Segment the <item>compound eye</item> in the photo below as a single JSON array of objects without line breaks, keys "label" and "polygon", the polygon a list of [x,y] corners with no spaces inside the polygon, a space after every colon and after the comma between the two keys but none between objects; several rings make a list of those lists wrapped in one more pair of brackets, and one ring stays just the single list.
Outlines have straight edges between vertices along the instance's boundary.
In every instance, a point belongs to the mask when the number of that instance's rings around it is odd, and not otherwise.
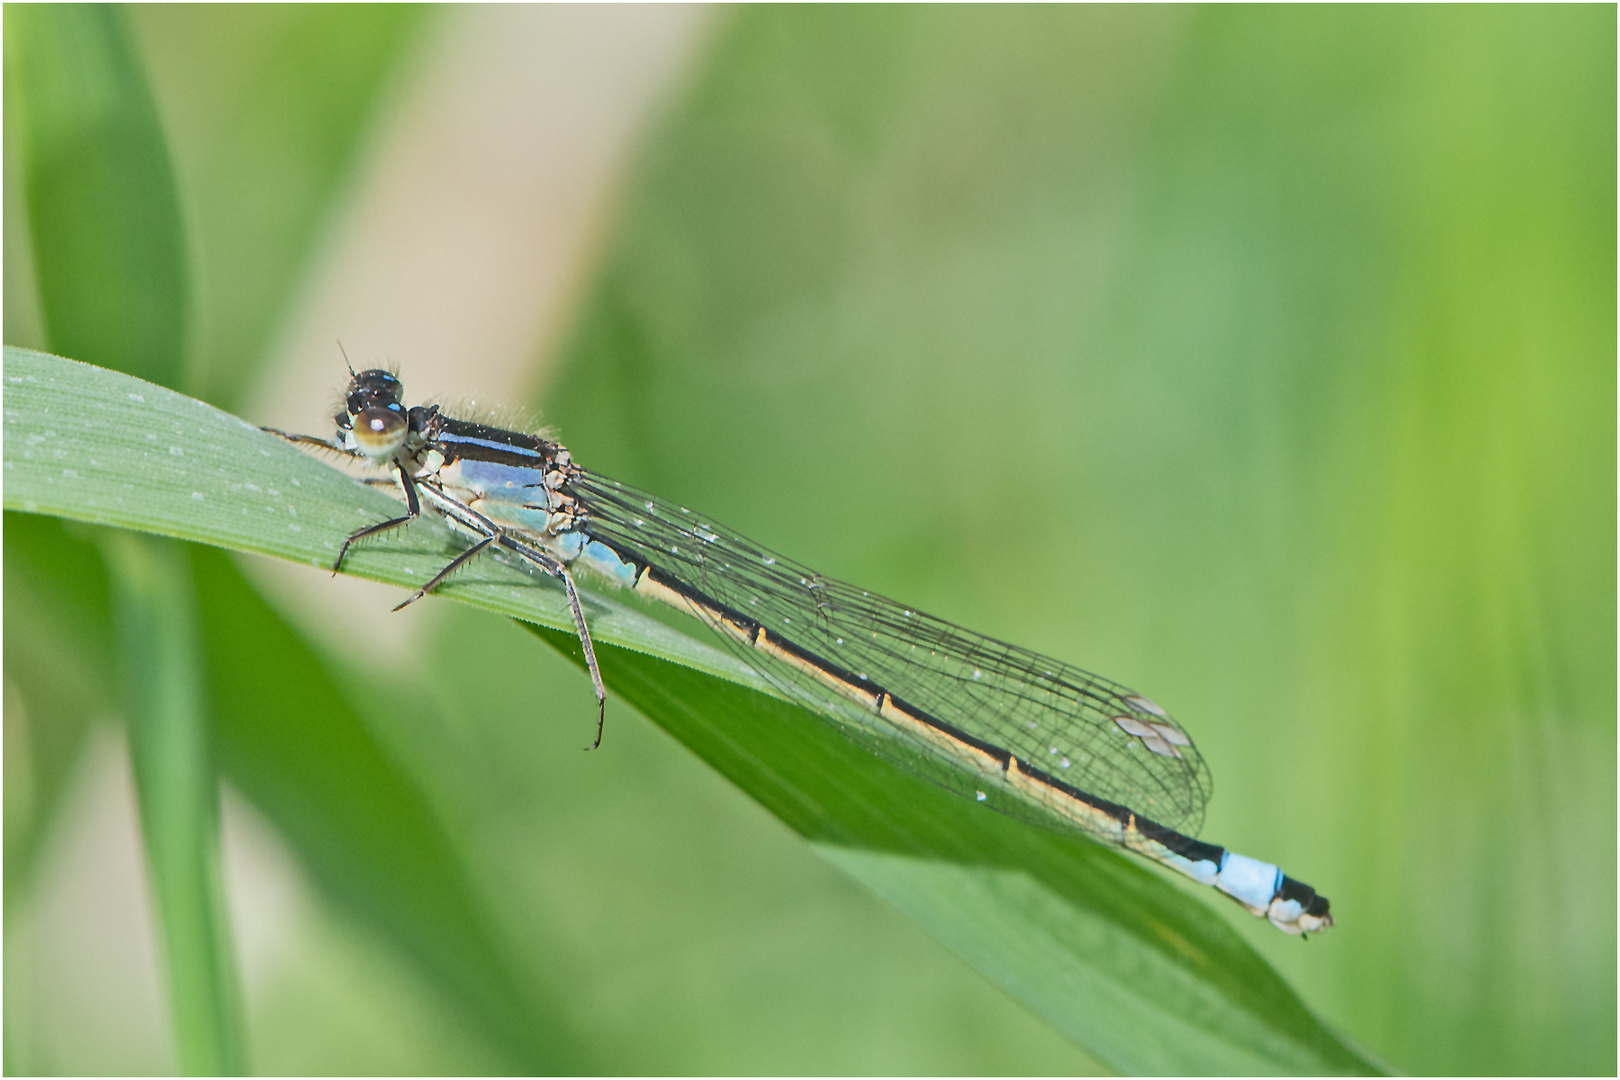
[{"label": "compound eye", "polygon": [[404,443],[407,431],[406,417],[398,410],[379,407],[370,407],[361,410],[352,420],[352,433],[355,449],[365,456],[380,459],[391,457]]}]

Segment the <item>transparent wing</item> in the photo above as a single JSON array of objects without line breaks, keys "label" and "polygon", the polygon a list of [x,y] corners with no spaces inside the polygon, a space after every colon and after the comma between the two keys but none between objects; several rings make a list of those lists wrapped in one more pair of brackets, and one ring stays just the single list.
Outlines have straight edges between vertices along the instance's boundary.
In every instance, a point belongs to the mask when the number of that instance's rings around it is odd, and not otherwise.
[{"label": "transparent wing", "polygon": [[[1187,835],[1197,836],[1211,789],[1209,771],[1191,741],[1160,707],[1125,687],[1040,654],[970,631],[849,584],[817,574],[679,505],[585,471],[569,485],[588,513],[587,529],[593,537],[660,570],[834,669],[853,675],[960,731],[1005,750],[1065,784],[1122,806]],[[964,795],[981,798],[999,779],[912,737],[797,665],[751,647],[731,634],[716,634],[733,653],[778,688],[899,766]],[[995,807],[1051,826],[1075,827],[1020,800],[995,799]]]}]

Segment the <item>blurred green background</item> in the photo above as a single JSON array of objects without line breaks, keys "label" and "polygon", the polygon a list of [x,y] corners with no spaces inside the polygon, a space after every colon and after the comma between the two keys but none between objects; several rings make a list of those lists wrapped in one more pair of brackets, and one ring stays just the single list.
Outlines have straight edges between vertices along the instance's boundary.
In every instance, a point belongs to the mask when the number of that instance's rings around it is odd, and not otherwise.
[{"label": "blurred green background", "polygon": [[[1327,1021],[1403,1072],[1612,1074],[1615,1069],[1615,10],[1598,8],[743,9],[570,15],[553,9],[131,8],[110,16],[154,102],[97,112],[101,135],[156,120],[168,147],[185,243],[177,268],[152,270],[186,296],[159,379],[252,419],[319,432],[342,373],[335,335],[357,363],[398,362],[413,395],[527,398],[592,467],[680,500],[820,569],[1143,688],[1189,725],[1217,778],[1204,836],[1283,866],[1331,897],[1340,927],[1305,946],[1218,905]],[[382,748],[370,775],[423,796],[457,872],[466,927],[368,879],[366,856],[291,820],[276,770],[227,763],[226,857],[251,1069],[260,1072],[1081,1072],[1101,1068],[836,871],[622,704],[603,753],[582,759],[579,727],[536,702],[580,699],[580,674],[509,623],[443,602],[373,625],[393,594],[246,564],[264,599],[238,595],[225,559],[198,552],[204,607],[232,602],[245,649],[318,652],[330,699]],[[110,677],[98,667],[111,632],[90,531],[6,515],[6,1071],[172,1071]],[[97,341],[60,346],[73,322],[29,225],[75,219],[75,159],[49,184],[18,154],[17,89],[76,77],[71,53],[27,55],[7,8],[5,340],[96,361]],[[285,641],[270,608],[303,630]]]}]

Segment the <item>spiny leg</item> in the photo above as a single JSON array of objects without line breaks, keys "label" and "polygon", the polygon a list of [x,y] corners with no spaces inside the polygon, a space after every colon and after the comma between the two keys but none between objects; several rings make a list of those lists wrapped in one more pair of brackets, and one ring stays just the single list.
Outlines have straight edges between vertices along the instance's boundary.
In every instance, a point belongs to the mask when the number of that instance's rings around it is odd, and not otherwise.
[{"label": "spiny leg", "polygon": [[335,442],[314,436],[290,433],[270,427],[260,427],[262,431],[275,435],[295,445],[308,445],[331,451],[351,457],[358,456],[355,452],[344,447]]},{"label": "spiny leg", "polygon": [[414,515],[405,515],[360,529],[352,534],[344,541],[337,558],[331,567],[332,571],[335,575],[340,569],[351,545],[361,539],[402,526],[414,520]]},{"label": "spiny leg", "polygon": [[[334,574],[339,571],[350,547],[356,541],[406,524],[419,515],[420,507],[411,478],[397,462],[392,462],[400,477],[399,481],[377,477],[366,477],[360,481],[369,486],[393,486],[397,483],[405,487],[408,505],[408,514],[358,530],[347,537],[331,569]],[[260,427],[267,433],[275,435],[294,445],[310,446],[334,452],[350,458],[359,458],[364,456],[338,443],[314,436],[290,433],[269,427]]]},{"label": "spiny leg", "polygon": [[498,538],[495,536],[485,536],[470,547],[460,553],[428,582],[404,601],[391,610],[398,611],[426,595],[462,565],[484,550]]},{"label": "spiny leg", "polygon": [[407,511],[405,515],[363,528],[353,533],[346,539],[332,568],[334,574],[340,569],[350,547],[358,540],[397,528],[410,522],[420,515],[420,502],[415,481],[399,463],[395,462],[394,466],[397,472],[400,486],[404,488],[407,504]]},{"label": "spiny leg", "polygon": [[565,565],[550,554],[511,534],[467,505],[449,496],[435,483],[423,480],[421,487],[423,493],[443,515],[484,537],[473,548],[463,553],[422,589],[411,601],[424,594],[462,563],[492,543],[497,543],[517,554],[547,574],[563,581],[599,705],[597,736],[589,750],[600,747],[605,721],[605,690],[577,588]]},{"label": "spiny leg", "polygon": [[499,539],[502,544],[563,582],[578,635],[599,705],[598,725],[595,740],[586,750],[595,750],[601,745],[605,723],[605,688],[594,652],[594,646],[585,618],[581,601],[572,575],[561,562],[502,533]]},{"label": "spiny leg", "polygon": [[564,582],[576,628],[583,650],[599,705],[598,727],[594,741],[586,750],[595,750],[601,746],[605,721],[605,689],[594,651],[594,646],[584,616],[580,599],[571,574],[565,568],[561,575]]}]

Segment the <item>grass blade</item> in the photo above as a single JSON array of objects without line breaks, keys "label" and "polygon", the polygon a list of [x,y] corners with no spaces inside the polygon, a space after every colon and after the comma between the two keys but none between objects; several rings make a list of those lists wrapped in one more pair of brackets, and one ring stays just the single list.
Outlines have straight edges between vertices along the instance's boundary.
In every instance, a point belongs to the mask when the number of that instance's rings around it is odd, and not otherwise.
[{"label": "grass blade", "polygon": [[[1365,1072],[1377,1068],[1326,1030],[1279,978],[1204,904],[1119,854],[1081,840],[1023,827],[898,772],[766,691],[757,678],[721,652],[598,594],[588,597],[588,613],[611,686],[817,846],[818,850],[920,923],[1064,1032],[1126,1072]],[[6,354],[6,506],[91,520],[322,565],[356,524],[388,514],[398,504],[242,421],[129,378],[60,359],[9,349]],[[551,583],[486,558],[444,586],[443,594],[536,624],[556,648],[576,652],[562,595]],[[438,522],[423,520],[396,539],[357,551],[352,572],[407,587],[424,580],[461,546]]]},{"label": "grass blade", "polygon": [[144,840],[160,916],[179,1067],[185,1075],[239,1075],[243,1071],[240,1006],[223,899],[218,836],[218,792],[211,757],[190,571],[183,546],[128,532],[109,534],[106,548],[114,590],[114,604],[129,717],[130,746]]}]

